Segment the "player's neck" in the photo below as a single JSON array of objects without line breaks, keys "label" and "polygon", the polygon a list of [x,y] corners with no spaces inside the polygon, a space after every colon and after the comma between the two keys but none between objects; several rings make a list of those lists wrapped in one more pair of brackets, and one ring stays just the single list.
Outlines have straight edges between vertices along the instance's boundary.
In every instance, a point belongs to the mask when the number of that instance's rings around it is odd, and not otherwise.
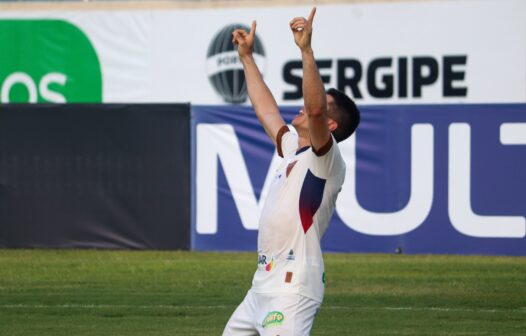
[{"label": "player's neck", "polygon": [[306,146],[310,146],[311,145],[310,136],[308,129],[304,129],[300,127],[295,127],[296,131],[298,135],[298,142],[299,148],[302,148]]},{"label": "player's neck", "polygon": [[303,136],[299,134],[299,140],[298,138],[299,147],[302,148],[306,146],[310,146],[311,145],[310,138],[309,136]]}]

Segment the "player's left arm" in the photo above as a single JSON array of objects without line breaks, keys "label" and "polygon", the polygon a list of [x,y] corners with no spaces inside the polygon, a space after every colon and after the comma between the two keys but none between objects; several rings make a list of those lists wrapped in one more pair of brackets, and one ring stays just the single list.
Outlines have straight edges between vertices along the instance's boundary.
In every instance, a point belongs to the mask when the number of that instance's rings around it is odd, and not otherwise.
[{"label": "player's left arm", "polygon": [[323,154],[332,146],[332,139],[328,124],[327,108],[327,104],[325,91],[314,56],[311,45],[312,27],[314,16],[316,12],[316,6],[311,11],[308,18],[298,17],[294,18],[290,23],[290,27],[293,33],[295,42],[301,51],[303,67],[303,82],[302,87],[303,91],[305,112],[308,118],[311,145],[315,153]]},{"label": "player's left arm", "polygon": [[253,55],[256,27],[256,21],[253,22],[249,33],[242,29],[238,29],[232,32],[232,41],[237,47],[239,58],[243,66],[247,89],[249,97],[257,117],[263,126],[266,132],[270,138],[278,148],[278,154],[281,150],[281,137],[280,130],[285,127],[285,123],[281,115],[277,104],[270,90],[264,81],[261,73],[257,66]]}]

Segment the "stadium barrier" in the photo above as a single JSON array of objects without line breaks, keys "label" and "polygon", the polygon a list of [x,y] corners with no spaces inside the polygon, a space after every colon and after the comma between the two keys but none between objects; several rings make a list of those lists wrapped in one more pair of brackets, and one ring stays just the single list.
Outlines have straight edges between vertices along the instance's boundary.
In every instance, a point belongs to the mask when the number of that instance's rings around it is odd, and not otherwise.
[{"label": "stadium barrier", "polygon": [[[258,216],[278,159],[271,144],[249,106],[192,106],[182,104],[164,105],[75,104],[53,105],[12,104],[0,106],[0,247],[176,249],[211,250],[255,250]],[[379,252],[526,255],[525,235],[526,225],[526,104],[362,106],[362,124],[355,136],[339,145],[347,165],[346,181],[339,196],[334,217],[322,242],[324,250],[343,252]],[[287,123],[297,114],[298,107],[281,107]]]},{"label": "stadium barrier", "polygon": [[117,248],[140,249],[188,249],[190,245],[190,128],[190,106],[186,104],[134,104],[79,104],[45,105],[13,104],[0,106],[0,248]]}]

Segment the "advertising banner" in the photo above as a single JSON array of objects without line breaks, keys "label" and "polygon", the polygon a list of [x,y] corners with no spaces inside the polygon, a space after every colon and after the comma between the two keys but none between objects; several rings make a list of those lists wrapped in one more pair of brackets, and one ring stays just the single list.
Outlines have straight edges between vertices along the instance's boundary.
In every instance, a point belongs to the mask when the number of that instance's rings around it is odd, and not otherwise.
[{"label": "advertising banner", "polygon": [[[362,121],[357,133],[339,145],[347,167],[345,182],[337,200],[335,214],[322,242],[325,251],[351,252],[420,253],[526,255],[526,104],[464,105],[428,105],[362,106]],[[255,250],[259,214],[279,159],[272,144],[259,124],[251,108],[215,106],[193,106],[194,171],[194,202],[195,212],[192,247],[199,250]],[[282,107],[282,113],[289,122],[300,107]]]},{"label": "advertising banner", "polygon": [[105,248],[152,249],[188,249],[190,244],[190,136],[189,132],[190,114],[189,105],[164,105],[142,104],[138,105],[94,104],[9,104],[0,106],[0,248]]},{"label": "advertising banner", "polygon": [[[293,17],[308,15],[310,8],[306,6],[290,6],[193,9],[178,8],[175,2],[172,7],[141,9],[128,4],[101,9],[95,4],[77,4],[75,9],[14,10],[14,5],[0,11],[0,86],[2,102],[190,102],[194,104],[242,104],[248,102],[241,65],[231,42],[231,31],[239,27],[248,29],[253,19],[257,21],[256,60],[268,84],[280,105],[302,105],[300,53],[294,43],[288,24]],[[519,0],[498,0],[476,1],[361,2],[346,4],[319,5],[314,24],[313,47],[325,85],[342,89],[355,98],[359,104],[493,103],[511,103],[526,102],[526,2]]]},{"label": "advertising banner", "polygon": [[[495,254],[525,255],[525,195],[526,53],[526,2],[521,0],[372,1],[318,5],[314,26],[313,47],[324,86],[338,88],[351,96],[362,110],[363,122],[355,136],[340,145],[347,165],[347,177],[329,230],[322,243],[329,251],[434,253]],[[160,103],[189,102],[193,105],[192,151],[194,166],[192,202],[192,248],[202,250],[254,250],[257,221],[277,156],[250,109],[241,65],[231,41],[231,31],[238,28],[248,29],[254,19],[257,23],[254,56],[265,80],[289,122],[302,104],[301,58],[287,23],[293,18],[309,14],[310,6],[184,8],[175,2],[161,7],[127,4],[58,4],[44,8],[0,5],[0,74],[0,103]]]},{"label": "advertising banner", "polygon": [[17,102],[40,103],[46,102],[55,103],[63,103],[67,101],[80,102],[102,102],[102,80],[100,63],[93,47],[85,35],[75,26],[63,20],[53,20],[29,19],[27,20],[0,20],[0,40],[3,46],[0,53],[1,57],[0,75],[2,79],[1,96],[1,103]]}]

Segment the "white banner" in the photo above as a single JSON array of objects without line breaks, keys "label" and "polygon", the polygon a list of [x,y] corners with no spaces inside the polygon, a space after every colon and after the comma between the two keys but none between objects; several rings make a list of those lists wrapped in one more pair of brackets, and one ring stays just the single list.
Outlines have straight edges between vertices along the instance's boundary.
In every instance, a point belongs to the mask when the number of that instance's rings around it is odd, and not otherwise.
[{"label": "white banner", "polygon": [[[359,104],[486,103],[526,102],[526,2],[521,0],[495,0],[491,1],[456,1],[319,5],[314,22],[313,48],[326,86],[341,88],[354,97]],[[254,19],[258,22],[257,34],[259,41],[257,59],[268,85],[280,104],[302,104],[300,93],[301,73],[300,55],[287,24],[294,16],[307,16],[310,7],[295,7],[198,9],[128,10],[51,10],[29,11],[1,10],[0,19],[56,19],[66,21],[80,29],[92,44],[98,56],[102,73],[104,102],[189,102],[196,104],[247,103],[240,67],[229,36],[231,26],[238,24],[248,27]],[[50,68],[48,72],[61,72]],[[7,78],[0,78],[1,85]]]}]

